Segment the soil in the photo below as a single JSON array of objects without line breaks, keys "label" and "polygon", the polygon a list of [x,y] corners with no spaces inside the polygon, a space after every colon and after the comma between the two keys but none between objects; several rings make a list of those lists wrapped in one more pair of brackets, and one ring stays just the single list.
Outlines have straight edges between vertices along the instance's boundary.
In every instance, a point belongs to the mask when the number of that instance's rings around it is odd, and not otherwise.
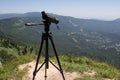
[{"label": "soil", "polygon": [[[60,71],[58,71],[50,62],[49,65],[49,69],[47,69],[47,78],[45,79],[44,75],[45,77],[45,66],[42,67],[38,72],[35,77],[35,80],[63,80],[61,73],[60,75]],[[92,76],[96,75],[96,72],[94,71],[89,71],[81,73],[75,72],[71,72],[63,71],[65,78],[65,80],[76,80],[74,79],[85,77],[83,76],[88,75],[92,77]],[[19,70],[23,70],[25,68],[29,69],[28,70],[28,71],[22,79],[23,80],[32,80],[33,76],[33,72],[35,68],[36,61],[33,61],[28,63],[20,65],[19,64],[19,68],[18,66]],[[114,79],[104,78],[106,79],[102,79],[105,80],[116,80]],[[40,64],[39,64],[38,67],[42,65]]]},{"label": "soil", "polygon": [[[47,79],[46,80],[63,80],[62,76],[58,70],[51,64],[49,62],[49,69],[47,69]],[[32,62],[20,65],[19,68],[19,70],[22,70],[27,67],[28,71],[26,75],[24,76],[22,80],[32,80],[33,76],[33,72],[35,67],[36,62],[34,61],[32,61]],[[69,72],[63,71],[64,73],[65,79],[68,80],[75,80],[76,78],[80,78],[81,76],[81,74],[76,72]],[[45,66],[43,66],[36,75],[35,78],[35,80],[45,80],[45,77],[44,78],[45,74]],[[42,64],[37,65],[39,66]]]}]

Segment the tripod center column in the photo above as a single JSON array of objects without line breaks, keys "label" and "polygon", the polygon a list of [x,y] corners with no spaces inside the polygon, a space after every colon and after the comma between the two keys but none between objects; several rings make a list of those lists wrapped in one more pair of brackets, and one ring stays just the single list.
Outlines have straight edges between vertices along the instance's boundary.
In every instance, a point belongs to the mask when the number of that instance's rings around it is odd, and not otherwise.
[{"label": "tripod center column", "polygon": [[50,24],[52,24],[48,21],[44,21],[45,27],[45,38],[46,42],[45,47],[45,64],[46,62],[45,67],[47,70],[49,67],[49,52],[48,54],[49,50],[49,45],[48,41],[49,33]]}]

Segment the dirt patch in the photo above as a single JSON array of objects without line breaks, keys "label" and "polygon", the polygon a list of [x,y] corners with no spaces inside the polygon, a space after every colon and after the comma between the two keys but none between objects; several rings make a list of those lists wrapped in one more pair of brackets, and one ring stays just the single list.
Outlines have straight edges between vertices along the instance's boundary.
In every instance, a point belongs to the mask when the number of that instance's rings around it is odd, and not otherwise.
[{"label": "dirt patch", "polygon": [[93,76],[97,73],[94,71],[89,71],[82,73],[85,75]]},{"label": "dirt patch", "polygon": [[[47,69],[47,80],[63,80],[63,79],[60,73],[53,65],[49,64],[49,69]],[[27,67],[28,68],[28,72],[27,73],[23,78],[22,80],[32,80],[34,68],[35,68],[35,61],[32,61],[32,62],[25,64],[20,65],[19,68],[21,70],[22,70]],[[81,74],[76,72],[68,72],[64,71],[64,75],[66,80],[73,80],[77,78],[80,78],[81,76]],[[36,74],[35,80],[44,80],[45,78],[44,79],[45,71],[45,67],[43,66],[40,71]],[[40,66],[40,65],[41,64],[37,65]]]},{"label": "dirt patch", "polygon": [[117,79],[113,79],[106,78],[106,79],[103,80],[115,80]]}]

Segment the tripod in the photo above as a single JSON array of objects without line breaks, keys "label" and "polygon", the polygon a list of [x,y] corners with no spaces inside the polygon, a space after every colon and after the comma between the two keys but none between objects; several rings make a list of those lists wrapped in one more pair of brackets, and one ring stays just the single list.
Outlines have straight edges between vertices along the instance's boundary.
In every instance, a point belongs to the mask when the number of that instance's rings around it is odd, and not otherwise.
[{"label": "tripod", "polygon": [[[65,80],[65,79],[61,65],[58,57],[57,52],[55,47],[54,42],[50,33],[49,34],[49,30],[51,22],[50,22],[46,20],[47,21],[43,21],[45,27],[44,31],[45,29],[45,33],[42,33],[42,39],[40,47],[39,52],[37,59],[35,68],[33,72],[33,80],[35,79],[36,74],[43,66],[45,63],[45,80],[47,79],[47,70],[49,67],[49,62],[57,69],[59,70],[62,76],[63,80]],[[49,60],[49,53],[48,55],[49,48],[48,50],[49,44],[48,43],[50,39],[55,55],[56,59],[58,63],[58,67],[59,66],[58,68],[54,63]],[[45,59],[41,66],[38,68],[38,65],[41,54],[41,51],[44,43],[45,41]]]}]

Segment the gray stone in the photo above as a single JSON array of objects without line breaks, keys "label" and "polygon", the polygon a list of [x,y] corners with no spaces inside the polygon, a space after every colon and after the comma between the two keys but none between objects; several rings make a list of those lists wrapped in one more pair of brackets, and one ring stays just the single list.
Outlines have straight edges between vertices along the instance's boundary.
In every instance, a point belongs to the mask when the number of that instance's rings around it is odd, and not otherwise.
[{"label": "gray stone", "polygon": [[0,61],[0,67],[2,67],[2,63]]}]

